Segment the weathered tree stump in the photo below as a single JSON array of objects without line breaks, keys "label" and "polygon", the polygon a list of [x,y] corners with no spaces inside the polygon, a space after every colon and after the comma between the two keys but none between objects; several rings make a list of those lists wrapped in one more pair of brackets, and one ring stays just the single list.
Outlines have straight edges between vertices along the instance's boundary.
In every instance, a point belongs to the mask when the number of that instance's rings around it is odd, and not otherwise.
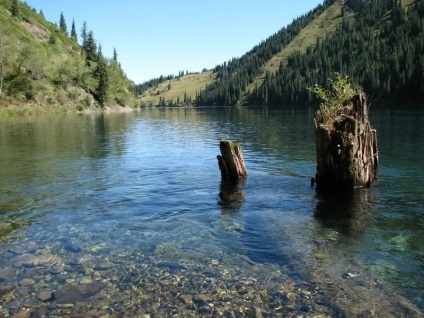
[{"label": "weathered tree stump", "polygon": [[376,130],[371,127],[368,117],[368,107],[365,93],[360,93],[355,95],[347,106],[341,106],[342,111],[338,113],[336,117],[329,121],[322,112],[318,111],[315,115],[317,162],[317,174],[315,178],[318,188],[332,189],[362,187],[363,186],[369,187],[371,183],[376,177],[378,165],[378,160],[377,137]]},{"label": "weathered tree stump", "polygon": [[222,180],[230,181],[236,183],[242,178],[247,178],[247,170],[244,161],[240,145],[227,140],[220,140],[220,149],[221,155],[217,156],[219,168],[221,173]]}]

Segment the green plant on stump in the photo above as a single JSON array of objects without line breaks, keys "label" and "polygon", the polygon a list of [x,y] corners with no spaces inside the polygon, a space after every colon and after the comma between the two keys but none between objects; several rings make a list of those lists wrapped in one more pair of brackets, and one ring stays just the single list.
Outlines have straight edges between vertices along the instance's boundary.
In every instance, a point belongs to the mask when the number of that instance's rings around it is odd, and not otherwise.
[{"label": "green plant on stump", "polygon": [[331,125],[335,122],[343,120],[349,114],[352,107],[352,100],[355,95],[359,94],[362,90],[360,87],[354,87],[351,83],[349,77],[336,73],[335,79],[328,79],[331,87],[327,90],[317,84],[312,88],[310,89],[322,102],[318,111],[317,110],[316,119],[317,123],[326,126]]}]

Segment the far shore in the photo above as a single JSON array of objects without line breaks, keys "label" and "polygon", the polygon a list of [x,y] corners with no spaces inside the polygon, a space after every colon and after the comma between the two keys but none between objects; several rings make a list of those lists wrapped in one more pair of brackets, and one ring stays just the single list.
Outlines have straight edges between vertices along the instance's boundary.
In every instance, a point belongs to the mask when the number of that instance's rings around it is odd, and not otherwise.
[{"label": "far shore", "polygon": [[9,116],[32,115],[41,114],[76,113],[89,113],[102,112],[109,113],[130,112],[137,111],[141,108],[137,107],[123,106],[117,104],[113,104],[102,107],[100,106],[94,106],[86,108],[82,110],[77,109],[75,105],[40,105],[42,104],[28,102],[23,104],[12,103],[7,105],[0,104],[0,117]]}]

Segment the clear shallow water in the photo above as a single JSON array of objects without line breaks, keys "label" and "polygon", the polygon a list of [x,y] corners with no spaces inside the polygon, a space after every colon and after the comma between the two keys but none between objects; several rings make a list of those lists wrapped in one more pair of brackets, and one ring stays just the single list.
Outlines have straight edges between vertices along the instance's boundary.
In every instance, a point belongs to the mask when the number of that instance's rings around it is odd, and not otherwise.
[{"label": "clear shallow water", "polygon": [[[0,214],[1,266],[18,268],[16,255],[59,255],[64,266],[47,275],[73,272],[68,267],[75,263],[81,264],[93,254],[98,259],[130,258],[135,253],[141,257],[132,265],[141,266],[141,260],[154,266],[166,262],[173,264],[202,264],[216,268],[217,261],[226,271],[243,270],[243,275],[265,277],[275,271],[293,281],[326,288],[330,285],[348,284],[356,294],[364,285],[378,286],[378,292],[390,298],[394,295],[401,295],[422,309],[424,305],[424,253],[423,192],[424,114],[421,110],[396,111],[372,109],[372,124],[378,131],[380,158],[379,180],[369,189],[361,189],[349,196],[322,197],[309,187],[309,180],[315,170],[315,152],[312,108],[296,109],[249,108],[245,109],[216,108],[212,109],[154,109],[132,114],[100,114],[45,117],[0,118]],[[230,191],[221,181],[216,158],[222,137],[241,143],[249,174],[245,183]],[[331,210],[351,213],[354,217],[338,219],[320,218],[313,216]],[[343,301],[337,301],[335,291],[331,305],[343,309]],[[219,196],[222,191],[229,194],[231,203]],[[124,278],[117,278],[117,283],[122,289]],[[12,277],[6,277],[4,283],[14,282]],[[96,260],[90,259],[89,264],[96,268]],[[24,271],[20,271],[17,282],[24,277]],[[35,286],[32,291],[36,293],[43,288]],[[123,264],[115,259],[112,264]]]}]

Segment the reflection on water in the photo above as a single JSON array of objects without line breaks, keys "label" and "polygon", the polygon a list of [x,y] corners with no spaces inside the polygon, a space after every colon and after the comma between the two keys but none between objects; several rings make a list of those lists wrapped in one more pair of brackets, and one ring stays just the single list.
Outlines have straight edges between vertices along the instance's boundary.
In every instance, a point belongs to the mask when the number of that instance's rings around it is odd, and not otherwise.
[{"label": "reflection on water", "polygon": [[353,191],[341,192],[343,191],[323,192],[317,190],[317,200],[318,200],[314,214],[317,219],[321,221],[324,227],[332,228],[338,232],[348,236],[357,237],[362,235],[366,229],[368,219],[372,213],[370,208],[369,199],[369,193],[368,189],[354,189]]},{"label": "reflection on water", "polygon": [[[310,187],[310,179],[315,172],[313,109],[282,108],[153,109],[131,114],[101,114],[36,117],[0,118],[0,266],[0,315],[15,315],[25,308],[42,308],[43,314],[57,316],[91,312],[98,316],[112,315],[133,317],[148,314],[159,316],[284,316],[297,315],[352,316],[370,313],[377,308],[379,314],[414,312],[411,306],[400,294],[423,308],[424,272],[422,263],[424,240],[422,213],[422,164],[415,159],[424,156],[423,144],[411,145],[414,131],[406,128],[420,117],[410,113],[393,121],[389,113],[384,112],[381,121],[376,119],[372,124],[379,130],[381,159],[380,185],[346,194],[331,195],[318,193]],[[241,143],[249,177],[236,185],[222,182],[216,158],[220,140],[225,138]],[[41,303],[35,295],[46,289],[65,292],[61,299],[73,300],[72,304]],[[387,121],[392,122],[404,136],[403,140],[393,141]],[[357,300],[375,299],[379,301],[360,304]],[[97,293],[82,293],[91,286]],[[409,149],[414,149],[416,156],[409,155]]]},{"label": "reflection on water", "polygon": [[237,183],[225,180],[221,180],[220,188],[219,197],[220,198],[219,203],[222,208],[222,213],[231,213],[239,211],[245,201],[245,197],[243,191],[246,183],[246,179],[242,177]]}]

